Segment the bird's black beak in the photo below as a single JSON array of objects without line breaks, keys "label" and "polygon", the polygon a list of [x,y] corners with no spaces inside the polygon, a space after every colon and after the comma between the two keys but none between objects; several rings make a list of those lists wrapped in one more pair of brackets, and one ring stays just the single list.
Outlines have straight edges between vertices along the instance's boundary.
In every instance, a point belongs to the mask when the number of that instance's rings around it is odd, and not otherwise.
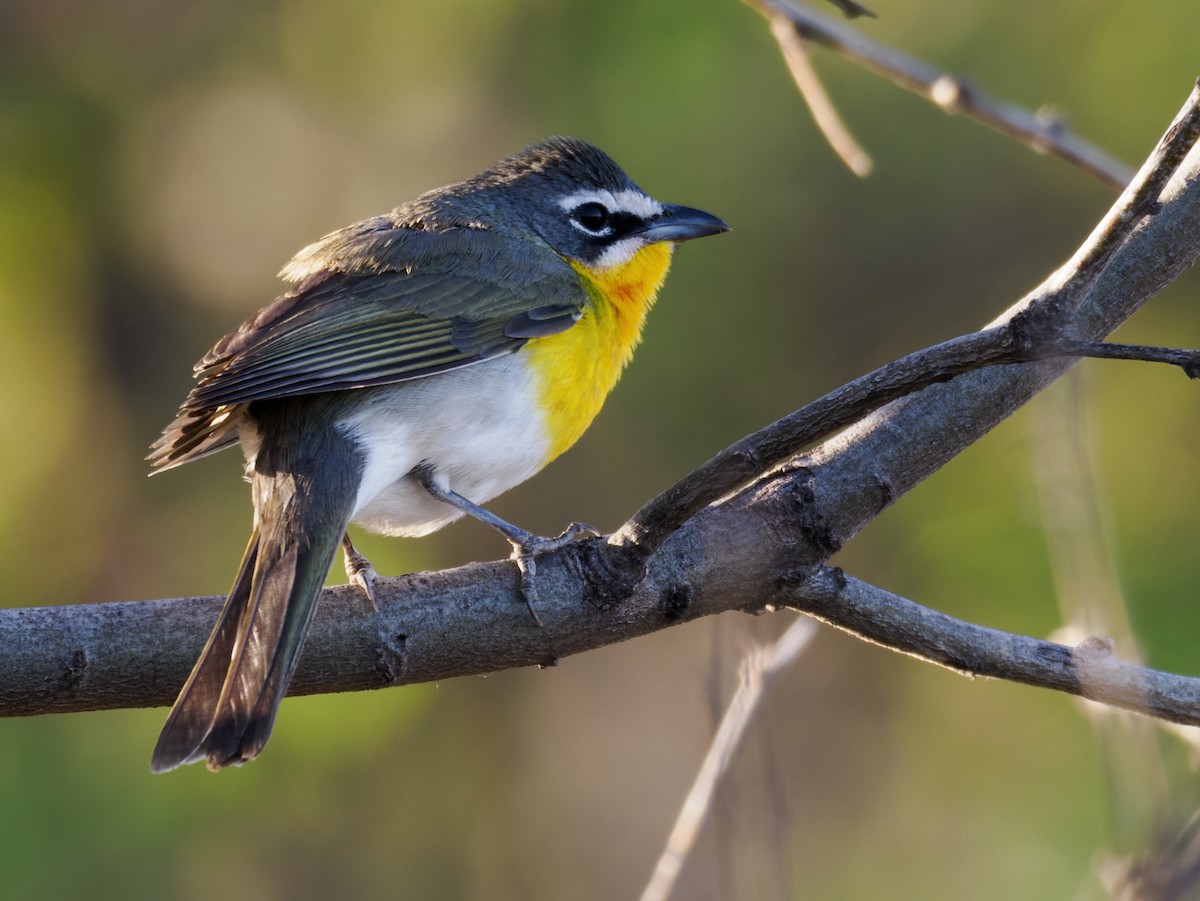
[{"label": "bird's black beak", "polygon": [[730,227],[724,221],[702,210],[677,205],[665,204],[661,215],[646,226],[641,235],[649,242],[671,241],[676,243],[729,231]]}]

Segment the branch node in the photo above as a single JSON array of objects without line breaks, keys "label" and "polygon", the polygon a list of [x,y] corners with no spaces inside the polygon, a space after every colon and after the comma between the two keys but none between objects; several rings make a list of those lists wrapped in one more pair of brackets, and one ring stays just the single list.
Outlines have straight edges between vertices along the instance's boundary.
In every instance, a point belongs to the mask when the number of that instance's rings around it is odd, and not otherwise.
[{"label": "branch node", "polygon": [[948,74],[943,74],[934,80],[929,89],[929,97],[939,108],[948,113],[956,114],[960,112],[970,92],[966,84],[961,80]]},{"label": "branch node", "polygon": [[802,591],[813,586],[815,579],[820,576],[822,593],[835,597],[846,585],[846,576],[840,568],[818,564],[805,564],[782,568],[775,581],[776,592],[784,597],[783,603],[775,606],[792,608],[804,612],[803,608],[795,606],[792,600]]},{"label": "branch node", "polygon": [[1057,319],[1054,298],[1047,298],[1044,303],[1027,307],[1014,315],[1006,325],[1011,338],[1015,359],[1022,361],[1030,361],[1040,359],[1052,354],[1062,339],[1062,328]]},{"label": "branch node", "polygon": [[408,636],[402,632],[385,638],[376,652],[383,685],[395,685],[400,684],[405,668],[405,658]]},{"label": "branch node", "polygon": [[73,652],[70,659],[65,665],[59,681],[62,689],[69,691],[79,685],[84,679],[88,664],[86,650],[79,648]]},{"label": "branch node", "polygon": [[820,563],[841,549],[842,542],[821,512],[816,502],[815,479],[811,472],[801,468],[781,486],[777,496],[784,506],[786,518],[780,521],[793,523],[803,537],[802,548],[814,557],[805,563]]},{"label": "branch node", "polygon": [[881,510],[891,505],[897,496],[897,492],[891,480],[880,473],[873,473],[876,485],[879,491]]},{"label": "branch node", "polygon": [[573,556],[582,580],[588,601],[598,610],[606,610],[620,604],[634,593],[647,574],[647,552],[637,543],[611,544],[603,539],[592,539],[578,542],[564,550]]},{"label": "branch node", "polygon": [[1042,125],[1047,135],[1056,140],[1060,140],[1067,131],[1067,121],[1065,116],[1056,108],[1050,105],[1043,105],[1035,111],[1035,120]]},{"label": "branch node", "polygon": [[663,590],[659,605],[667,622],[675,623],[682,620],[691,603],[692,593],[690,586],[685,583],[674,583]]},{"label": "branch node", "polygon": [[1089,655],[1111,657],[1115,649],[1115,643],[1113,639],[1109,637],[1090,636],[1077,645],[1077,650],[1081,653]]}]

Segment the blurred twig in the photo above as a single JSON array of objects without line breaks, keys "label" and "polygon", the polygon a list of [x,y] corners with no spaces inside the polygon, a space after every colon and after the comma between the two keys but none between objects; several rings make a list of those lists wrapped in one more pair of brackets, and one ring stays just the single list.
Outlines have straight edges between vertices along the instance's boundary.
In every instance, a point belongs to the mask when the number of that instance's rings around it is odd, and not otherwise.
[{"label": "blurred twig", "polygon": [[1101,876],[1110,895],[1116,901],[1187,901],[1196,897],[1196,887],[1200,882],[1200,812],[1196,812],[1176,835],[1161,838],[1152,843],[1152,850],[1142,857],[1116,858],[1108,860],[1101,868]]},{"label": "blurred twig", "polygon": [[[1043,533],[1047,541],[1051,571],[1063,624],[1050,638],[1070,645],[1093,635],[1106,635],[1125,658],[1142,663],[1143,655],[1131,625],[1117,567],[1111,516],[1095,454],[1095,427],[1091,421],[1090,372],[1077,371],[1047,392],[1033,410],[1031,454]],[[1172,786],[1172,771],[1163,755],[1162,736],[1152,720],[1122,716],[1108,706],[1084,703],[1078,706],[1095,733],[1113,813],[1113,840],[1117,847],[1146,847],[1160,823],[1172,816],[1173,799],[1183,796],[1182,786]]]},{"label": "blurred twig", "polygon": [[[792,0],[743,0],[768,20],[796,77],[790,46],[800,46],[805,40],[820,44],[874,73],[926,99],[949,114],[961,114],[1025,144],[1037,152],[1058,156],[1120,191],[1130,181],[1132,170],[1089,142],[1069,132],[1061,118],[995,100],[962,79],[939,70],[922,61],[863,35],[856,29]],[[843,139],[825,126],[830,116],[817,117],[819,126],[856,174],[861,174],[840,149]],[[813,90],[798,81],[802,94],[812,107]],[[782,35],[790,31],[796,40],[785,45]]]},{"label": "blurred twig", "polygon": [[776,39],[798,89],[809,107],[815,122],[835,152],[855,175],[865,178],[873,170],[873,161],[845,126],[814,68],[804,39],[788,20],[781,16],[773,16],[771,20],[771,32]]},{"label": "blurred twig", "polygon": [[699,830],[707,815],[717,785],[726,770],[770,683],[794,662],[815,635],[816,625],[811,619],[799,618],[772,645],[754,649],[743,658],[740,669],[739,686],[731,699],[667,841],[666,846],[641,897],[641,901],[665,901],[671,894],[682,866],[693,846]]}]

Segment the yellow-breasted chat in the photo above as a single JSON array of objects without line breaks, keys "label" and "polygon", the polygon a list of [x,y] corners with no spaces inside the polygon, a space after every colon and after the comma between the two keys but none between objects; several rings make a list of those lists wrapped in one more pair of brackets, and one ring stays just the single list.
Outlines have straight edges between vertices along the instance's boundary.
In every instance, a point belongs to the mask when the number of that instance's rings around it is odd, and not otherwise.
[{"label": "yellow-breasted chat", "polygon": [[502,520],[479,506],[533,475],[577,440],[592,421],[639,343],[644,321],[669,268],[673,244],[729,230],[720,219],[698,210],[659,202],[642,191],[606,154],[584,141],[554,137],[520,151],[466,181],[431,191],[381,216],[340,229],[300,251],[279,273],[293,287],[219,341],[195,366],[197,382],[148,458],[161,471],[240,443],[252,489],[255,522],[247,549],[218,621],[163,728],[151,762],[156,773],[204,759],[212,770],[250,760],[262,751],[293,672],[324,580],[339,543],[345,548],[347,572],[372,597],[373,570],[346,537],[349,523],[389,535],[419,537],[469,513],[497,529],[512,543],[532,612],[535,557],[573,537],[539,538]]}]

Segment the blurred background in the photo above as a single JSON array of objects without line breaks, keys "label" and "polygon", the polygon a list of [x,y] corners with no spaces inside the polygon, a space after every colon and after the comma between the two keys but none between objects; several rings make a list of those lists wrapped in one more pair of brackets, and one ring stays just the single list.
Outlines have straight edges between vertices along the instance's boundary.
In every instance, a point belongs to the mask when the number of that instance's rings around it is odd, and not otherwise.
[{"label": "blurred background", "polygon": [[[681,250],[636,360],[592,430],[573,452],[493,506],[507,518],[546,534],[575,519],[614,529],[648,497],[742,435],[892,357],[984,324],[1070,254],[1111,202],[1112,192],[1087,176],[919,100],[818,49],[814,59],[847,123],[876,159],[875,175],[858,181],[835,159],[812,125],[762,18],[733,0],[231,2],[11,0],[0,6],[0,575],[8,607],[224,593],[249,533],[249,500],[235,452],[148,480],[142,456],[190,387],[190,367],[216,339],[278,293],[274,274],[294,251],[328,231],[465,176],[547,133],[572,134],[599,143],[651,194],[720,214],[736,231]],[[728,696],[739,657],[791,619],[727,615],[533,670],[379,692],[290,700],[262,760],[215,777],[199,767],[151,778],[147,761],[166,710],[136,710],[0,721],[0,895],[6,898],[633,898],[646,881]],[[1116,857],[1150,852],[1196,805],[1189,745],[1144,723],[1105,716],[1048,691],[966,679],[825,629],[770,696],[720,793],[676,898],[1102,899]],[[888,511],[834,560],[856,575],[967,620],[1042,637],[1082,617],[1155,666],[1198,675],[1198,388],[1170,370],[1090,362]],[[1052,103],[1078,132],[1136,167],[1184,101],[1198,72],[1199,6],[1192,0],[1027,4],[876,0],[862,30],[1029,108]],[[508,549],[488,530],[465,522],[419,542],[362,537],[359,546],[385,575],[505,556]],[[1118,333],[1125,340],[1200,346],[1199,282],[1190,272]]]}]

